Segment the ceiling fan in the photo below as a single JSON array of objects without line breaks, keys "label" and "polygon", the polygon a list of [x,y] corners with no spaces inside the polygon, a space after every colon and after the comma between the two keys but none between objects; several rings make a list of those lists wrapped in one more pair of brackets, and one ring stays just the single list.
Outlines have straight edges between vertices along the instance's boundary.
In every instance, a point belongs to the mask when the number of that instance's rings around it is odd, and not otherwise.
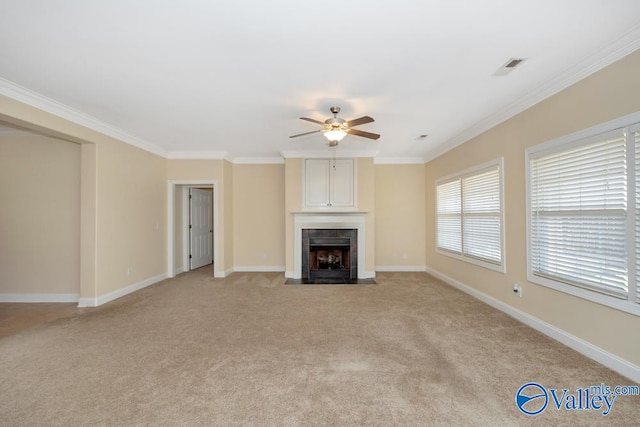
[{"label": "ceiling fan", "polygon": [[374,119],[368,116],[364,116],[356,119],[347,121],[336,116],[340,111],[340,107],[331,107],[330,111],[335,116],[324,121],[324,122],[310,118],[302,117],[300,119],[321,125],[324,127],[315,131],[307,132],[290,136],[290,138],[294,138],[315,133],[322,133],[327,138],[329,147],[334,147],[348,134],[359,136],[375,140],[381,137],[379,134],[372,133],[354,129],[352,127],[368,123],[374,122]]}]

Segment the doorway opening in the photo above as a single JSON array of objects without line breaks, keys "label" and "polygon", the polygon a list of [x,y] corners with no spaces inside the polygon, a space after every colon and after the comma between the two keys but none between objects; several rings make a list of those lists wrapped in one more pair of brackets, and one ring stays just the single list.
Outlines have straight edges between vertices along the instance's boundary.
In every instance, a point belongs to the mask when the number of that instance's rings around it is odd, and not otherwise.
[{"label": "doorway opening", "polygon": [[167,255],[168,267],[168,276],[173,278],[176,274],[207,266],[211,266],[214,277],[224,277],[224,272],[216,258],[218,254],[218,225],[219,227],[217,181],[169,181],[168,186],[168,251]]},{"label": "doorway opening", "polygon": [[188,270],[193,270],[213,263],[213,188],[201,187],[188,187],[188,209],[189,215],[183,222],[183,227],[189,243],[183,246],[189,250],[184,252],[188,257],[188,262],[183,264],[188,267]]}]

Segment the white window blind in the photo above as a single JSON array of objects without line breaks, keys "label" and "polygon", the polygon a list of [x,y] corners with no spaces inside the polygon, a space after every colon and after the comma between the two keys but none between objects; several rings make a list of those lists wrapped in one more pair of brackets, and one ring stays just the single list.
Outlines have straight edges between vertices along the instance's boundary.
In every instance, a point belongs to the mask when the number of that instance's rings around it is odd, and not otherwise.
[{"label": "white window blind", "polygon": [[462,253],[462,231],[461,198],[461,187],[459,179],[436,186],[437,188],[437,244],[439,248],[460,254]]},{"label": "white window blind", "polygon": [[496,167],[487,171],[474,175],[462,178],[463,206],[463,242],[464,254],[499,264],[501,263],[501,217],[500,186],[500,170]]},{"label": "white window blind", "polygon": [[626,298],[627,291],[626,228],[626,201],[627,195],[625,138],[620,130],[614,134],[603,136],[603,140],[535,159],[531,163],[532,255],[532,266],[534,274],[585,287],[605,293]]},{"label": "white window blind", "polygon": [[630,128],[630,136],[633,140],[634,144],[635,160],[635,166],[634,170],[635,176],[635,215],[634,234],[635,240],[634,244],[635,252],[635,275],[636,297],[636,302],[640,304],[640,285],[638,285],[640,278],[640,125],[637,125]]},{"label": "white window blind", "polygon": [[438,183],[436,187],[437,207],[437,248],[449,254],[457,255],[467,260],[477,261],[482,265],[490,264],[494,266],[502,266],[503,253],[502,244],[502,233],[501,166],[499,161],[446,179]]},{"label": "white window blind", "polygon": [[529,280],[575,295],[636,314],[640,314],[640,249],[640,112],[527,150],[529,174],[529,234]]}]

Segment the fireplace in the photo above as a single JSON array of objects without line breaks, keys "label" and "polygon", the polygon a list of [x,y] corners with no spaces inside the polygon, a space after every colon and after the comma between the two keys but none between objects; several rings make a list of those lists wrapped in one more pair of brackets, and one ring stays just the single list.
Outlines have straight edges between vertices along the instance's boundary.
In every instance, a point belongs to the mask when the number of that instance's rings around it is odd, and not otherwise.
[{"label": "fireplace", "polygon": [[[366,232],[366,226],[367,212],[325,212],[292,212],[293,220],[293,234],[290,249],[293,260],[292,269],[285,272],[285,276],[290,284],[301,283],[310,283],[308,263],[303,272],[303,252],[307,253],[307,249],[303,250],[303,230],[317,230],[313,233],[324,230],[336,230],[340,231],[351,230],[355,231],[355,238],[350,234],[350,252],[348,265],[356,267],[350,273],[348,281],[355,276],[356,280],[348,283],[367,283],[375,277],[375,272],[366,270],[367,251]],[[327,283],[343,283],[340,278],[333,281],[325,279]],[[344,256],[341,264],[345,264]],[[306,279],[302,280],[304,275]]]},{"label": "fireplace", "polygon": [[302,229],[302,275],[301,280],[306,283],[355,283],[358,278],[358,229],[328,229]]}]

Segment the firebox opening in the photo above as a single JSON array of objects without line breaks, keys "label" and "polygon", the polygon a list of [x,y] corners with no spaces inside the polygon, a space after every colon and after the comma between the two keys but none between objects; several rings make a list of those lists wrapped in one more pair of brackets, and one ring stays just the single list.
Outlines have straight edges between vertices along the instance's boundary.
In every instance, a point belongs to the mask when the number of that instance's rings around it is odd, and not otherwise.
[{"label": "firebox opening", "polygon": [[344,248],[332,247],[328,248],[314,246],[310,248],[310,270],[349,270],[349,248]]},{"label": "firebox opening", "polygon": [[302,281],[308,283],[352,283],[357,281],[357,229],[302,229]]}]

